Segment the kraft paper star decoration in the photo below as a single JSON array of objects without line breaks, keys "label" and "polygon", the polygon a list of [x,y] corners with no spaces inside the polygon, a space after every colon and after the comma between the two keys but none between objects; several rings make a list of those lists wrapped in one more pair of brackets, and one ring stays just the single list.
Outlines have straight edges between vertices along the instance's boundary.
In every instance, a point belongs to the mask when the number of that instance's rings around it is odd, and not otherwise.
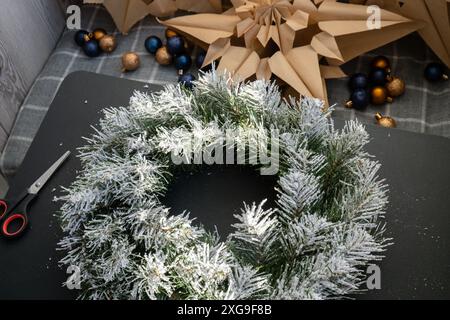
[{"label": "kraft paper star decoration", "polygon": [[365,6],[337,2],[333,0],[231,0],[233,7],[222,14],[197,14],[169,19],[160,23],[175,30],[208,50],[204,66],[220,58],[218,69],[230,72],[235,80],[245,80],[251,77],[259,79],[270,79],[274,74],[302,95],[319,98],[327,102],[325,79],[346,76],[338,66],[357,56],[401,37],[419,28],[421,24],[397,14],[380,9],[381,29],[369,29],[367,24],[370,14]]},{"label": "kraft paper star decoration", "polygon": [[425,22],[424,27],[417,31],[426,43],[441,60],[445,64],[450,68],[450,0],[377,0],[357,1],[366,5],[377,5],[381,7],[403,15],[408,18],[423,21]]},{"label": "kraft paper star decoration", "polygon": [[218,13],[222,12],[222,0],[84,0],[84,3],[95,4],[103,4],[111,15],[118,29],[124,34],[125,34],[138,22],[148,15],[152,15],[158,17],[165,17],[173,15],[178,9],[193,12],[213,12]]}]

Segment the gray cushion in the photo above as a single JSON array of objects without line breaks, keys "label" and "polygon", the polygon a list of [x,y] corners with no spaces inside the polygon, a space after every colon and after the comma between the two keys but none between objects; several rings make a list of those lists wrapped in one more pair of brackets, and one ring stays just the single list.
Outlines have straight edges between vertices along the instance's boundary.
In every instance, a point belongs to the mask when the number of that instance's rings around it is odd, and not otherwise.
[{"label": "gray cushion", "polygon": [[[153,34],[163,37],[165,29],[150,17],[145,19],[125,36],[118,34],[108,13],[101,7],[86,7],[82,8],[82,21],[84,29],[92,29],[99,26],[110,32],[116,32],[119,45],[114,53],[93,59],[86,57],[73,41],[73,31],[66,31],[31,90],[21,110],[0,162],[2,169],[6,175],[12,175],[17,170],[43,119],[49,106],[63,79],[71,72],[82,70],[105,74],[157,84],[161,84],[177,81],[177,74],[173,66],[160,66],[144,49],[144,39]],[[346,79],[328,81],[329,101],[337,103],[335,117],[347,119],[357,118],[364,123],[374,123],[374,114],[378,111],[396,118],[400,128],[417,132],[428,133],[450,137],[450,92],[449,83],[429,84],[423,79],[423,69],[428,62],[437,60],[417,34],[413,34],[347,63],[343,68],[349,73],[368,70],[370,58],[382,53],[391,59],[394,74],[406,80],[407,90],[405,95],[396,100],[393,104],[379,107],[372,106],[363,112],[345,109],[343,104],[349,97]],[[121,73],[121,54],[129,50],[138,52],[141,56],[141,67],[133,73]]]},{"label": "gray cushion", "polygon": [[15,118],[29,90],[54,48],[64,28],[64,15],[57,1],[39,0],[32,1],[20,0],[2,0],[0,12],[0,152],[2,151],[13,126]]}]

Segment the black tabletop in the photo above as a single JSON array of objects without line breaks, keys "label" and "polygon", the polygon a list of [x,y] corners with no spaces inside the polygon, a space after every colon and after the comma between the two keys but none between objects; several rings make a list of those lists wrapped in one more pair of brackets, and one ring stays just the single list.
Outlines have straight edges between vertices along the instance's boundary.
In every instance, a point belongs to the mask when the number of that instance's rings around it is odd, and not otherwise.
[{"label": "black tabletop", "polygon": [[[85,72],[78,72],[70,75],[64,80],[36,137],[19,171],[10,182],[9,195],[13,195],[27,187],[59,157],[67,150],[72,151],[72,155],[40,193],[30,209],[30,228],[22,238],[10,241],[0,238],[0,298],[7,299],[21,298],[30,299],[72,299],[78,294],[61,286],[67,277],[66,270],[58,266],[58,261],[64,254],[57,250],[57,242],[63,237],[55,215],[61,204],[53,201],[54,197],[60,195],[61,186],[68,186],[74,179],[81,165],[76,157],[76,148],[84,144],[82,137],[89,136],[101,115],[101,108],[112,106],[126,106],[133,90],[149,91],[158,90],[157,86]],[[387,179],[390,202],[387,212],[387,234],[395,240],[386,253],[386,257],[380,264],[382,290],[373,290],[356,297],[361,299],[450,299],[450,139],[368,126],[372,139],[367,149],[382,163],[381,176]],[[243,201],[251,202],[269,198],[269,203],[274,201],[273,185],[277,182],[273,179],[261,177],[250,170],[240,167],[208,167],[192,175],[180,176],[173,184],[164,201],[177,211],[187,209],[206,227],[213,228],[215,224],[221,233],[226,234],[229,230],[229,224],[233,222],[232,214],[238,211]],[[337,126],[342,126],[342,121],[336,120]]]}]

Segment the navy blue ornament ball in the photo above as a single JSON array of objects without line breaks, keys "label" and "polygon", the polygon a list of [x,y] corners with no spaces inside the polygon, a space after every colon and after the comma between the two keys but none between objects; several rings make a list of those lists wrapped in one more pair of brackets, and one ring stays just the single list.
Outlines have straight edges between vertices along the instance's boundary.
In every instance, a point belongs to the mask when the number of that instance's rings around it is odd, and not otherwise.
[{"label": "navy blue ornament ball", "polygon": [[75,33],[74,38],[74,40],[77,45],[79,46],[83,46],[85,42],[85,37],[89,35],[89,34],[90,33],[85,30],[79,30]]},{"label": "navy blue ornament ball", "polygon": [[196,80],[195,75],[194,77],[191,73],[188,73],[181,75],[178,80],[179,84],[180,83],[187,88],[192,89],[193,87],[193,81],[195,81]]},{"label": "navy blue ornament ball", "polygon": [[192,60],[190,56],[186,54],[183,54],[176,56],[174,65],[177,70],[181,70],[185,71],[189,69],[190,68],[192,64]]},{"label": "navy blue ornament ball", "polygon": [[156,36],[151,36],[146,39],[144,44],[147,51],[152,54],[156,54],[156,52],[163,44],[161,40],[161,39]]},{"label": "navy blue ornament ball", "polygon": [[185,47],[183,38],[179,36],[174,36],[167,39],[167,48],[170,54],[174,55],[178,55],[184,52]]},{"label": "navy blue ornament ball", "polygon": [[370,101],[370,96],[369,92],[365,89],[357,89],[352,92],[352,93],[350,97],[350,101],[347,104],[347,106],[356,109],[360,110],[365,108],[369,105]]},{"label": "navy blue ornament ball", "polygon": [[362,89],[366,89],[368,86],[368,76],[362,73],[357,73],[353,75],[352,75],[349,81],[349,86],[351,90]]},{"label": "navy blue ornament ball", "polygon": [[448,79],[448,77],[445,73],[445,67],[443,64],[439,63],[431,63],[426,66],[424,74],[426,79],[429,81],[434,82],[440,81]]},{"label": "navy blue ornament ball", "polygon": [[370,73],[369,75],[369,79],[372,85],[377,86],[382,86],[386,84],[388,80],[389,76],[388,72],[384,69],[380,68],[374,68]]},{"label": "navy blue ornament ball", "polygon": [[101,51],[99,44],[97,40],[90,40],[86,42],[85,43],[82,48],[83,48],[84,53],[89,57],[96,57],[100,55]]}]

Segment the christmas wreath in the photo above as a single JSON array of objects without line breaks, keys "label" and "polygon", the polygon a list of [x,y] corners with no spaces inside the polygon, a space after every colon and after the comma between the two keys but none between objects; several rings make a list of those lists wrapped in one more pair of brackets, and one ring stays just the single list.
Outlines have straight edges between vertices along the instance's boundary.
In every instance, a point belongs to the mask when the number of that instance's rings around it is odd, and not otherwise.
[{"label": "christmas wreath", "polygon": [[[107,108],[96,132],[78,152],[84,168],[62,197],[61,222],[65,235],[59,246],[66,252],[61,264],[80,268],[81,298],[90,299],[323,299],[340,297],[359,290],[369,264],[381,259],[387,243],[384,237],[382,218],[387,201],[386,187],[377,175],[380,165],[363,150],[369,137],[361,124],[351,121],[341,130],[335,129],[328,110],[324,110],[322,101],[310,98],[283,100],[276,85],[262,80],[248,83],[233,83],[228,76],[212,72],[202,75],[192,91],[178,85],[168,85],[161,91],[150,95],[136,91],[131,98],[129,107]],[[258,148],[276,150],[274,143],[262,144],[274,129],[279,133],[279,164],[276,208],[265,208],[265,203],[244,205],[231,234],[220,241],[218,235],[207,231],[192,221],[188,214],[171,212],[161,201],[173,173],[180,166],[173,161],[175,154],[188,162],[196,155],[224,142],[217,137],[230,130],[236,133],[236,141],[247,139],[250,145],[259,144]],[[201,137],[199,144],[185,137]],[[259,170],[264,165],[254,164]]]}]

